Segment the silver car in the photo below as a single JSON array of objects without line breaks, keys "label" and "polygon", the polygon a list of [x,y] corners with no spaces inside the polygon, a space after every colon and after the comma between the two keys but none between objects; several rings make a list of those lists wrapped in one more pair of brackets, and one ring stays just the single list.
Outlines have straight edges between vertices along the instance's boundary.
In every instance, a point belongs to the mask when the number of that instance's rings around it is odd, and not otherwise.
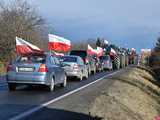
[{"label": "silver car", "polygon": [[80,80],[84,79],[82,78],[84,77],[88,78],[88,72],[87,67],[84,63],[83,59],[81,57],[77,56],[69,55],[71,56],[63,56],[62,58],[62,62],[64,67],[63,67],[65,70],[68,77],[76,77]]},{"label": "silver car", "polygon": [[103,69],[108,70],[112,70],[113,68],[112,61],[109,55],[105,55],[107,56],[101,56],[99,57],[101,62],[103,66]]},{"label": "silver car", "polygon": [[44,55],[40,55],[22,56],[18,57],[12,64],[8,65],[7,72],[7,79],[9,90],[15,90],[17,85],[23,84],[28,85],[45,85],[47,86],[49,91],[53,91],[55,85],[59,84],[63,87],[65,87],[67,82],[66,79],[66,74],[59,61],[57,58],[49,54],[42,54]]}]

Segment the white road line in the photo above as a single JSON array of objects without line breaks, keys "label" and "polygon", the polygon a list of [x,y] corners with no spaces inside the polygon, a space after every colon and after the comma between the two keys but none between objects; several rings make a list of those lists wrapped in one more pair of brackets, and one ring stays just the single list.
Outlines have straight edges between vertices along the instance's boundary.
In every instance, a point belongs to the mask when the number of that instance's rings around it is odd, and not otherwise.
[{"label": "white road line", "polygon": [[9,119],[10,120],[19,120],[37,111],[49,105],[50,104],[51,104],[68,96],[81,90],[89,86],[98,82],[102,80],[106,77],[108,77],[115,74],[119,72],[120,71],[116,71],[116,72],[111,73],[100,78],[92,82],[81,87],[67,93],[59,97],[55,98],[51,100],[36,107],[30,109],[22,113],[20,113],[20,114]]}]

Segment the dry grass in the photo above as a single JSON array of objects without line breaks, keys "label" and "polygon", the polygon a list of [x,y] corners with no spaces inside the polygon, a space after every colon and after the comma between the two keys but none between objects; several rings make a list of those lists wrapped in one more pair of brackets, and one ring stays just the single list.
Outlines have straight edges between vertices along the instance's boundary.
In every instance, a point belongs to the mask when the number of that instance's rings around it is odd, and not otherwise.
[{"label": "dry grass", "polygon": [[159,101],[160,95],[160,89],[157,84],[157,80],[156,80],[153,72],[148,68],[148,69],[141,67],[134,67],[130,68],[127,68],[121,72],[115,75],[110,77],[109,79],[115,80],[115,81],[111,87],[110,85],[109,90],[106,85],[106,90],[102,92],[102,93],[95,101],[92,105],[90,109],[92,115],[95,116],[103,117],[104,119],[105,120],[151,120],[155,118],[153,117],[160,115],[160,99]]},{"label": "dry grass", "polygon": [[128,68],[125,70],[126,74],[118,74],[110,78],[113,79],[114,79],[122,81],[135,86],[139,88],[147,93],[152,95],[157,98],[158,97],[160,96],[160,92],[159,81],[157,80],[153,71],[150,70],[152,69],[147,68],[149,69],[144,69],[144,66],[143,68],[141,67],[135,67],[131,68]]}]

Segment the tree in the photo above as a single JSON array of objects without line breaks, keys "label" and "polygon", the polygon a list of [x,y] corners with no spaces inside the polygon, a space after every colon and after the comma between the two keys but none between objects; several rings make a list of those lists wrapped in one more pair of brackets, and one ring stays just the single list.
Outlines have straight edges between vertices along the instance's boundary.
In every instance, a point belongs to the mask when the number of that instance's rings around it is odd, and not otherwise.
[{"label": "tree", "polygon": [[154,49],[155,51],[160,52],[160,36],[157,40],[156,45]]},{"label": "tree", "polygon": [[95,39],[89,38],[91,39],[86,40],[76,41],[73,42],[72,49],[75,50],[87,50],[87,48],[88,44],[92,46],[94,48],[96,48],[96,44]]},{"label": "tree", "polygon": [[40,16],[34,7],[33,7],[24,0],[16,0],[9,4],[1,3],[0,6],[0,48],[0,57],[0,61],[6,61],[14,57],[15,51],[15,37],[17,36],[22,38],[28,41],[41,47],[44,43],[44,38],[45,38],[43,33],[45,33],[43,28],[45,24],[45,23],[44,19]]},{"label": "tree", "polygon": [[101,40],[102,39],[98,38],[97,37],[96,46],[101,47]]}]

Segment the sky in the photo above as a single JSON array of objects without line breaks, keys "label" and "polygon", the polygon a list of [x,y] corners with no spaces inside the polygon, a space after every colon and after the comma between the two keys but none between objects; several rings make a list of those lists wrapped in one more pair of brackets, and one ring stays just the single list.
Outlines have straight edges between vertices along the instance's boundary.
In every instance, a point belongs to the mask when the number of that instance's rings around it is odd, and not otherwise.
[{"label": "sky", "polygon": [[113,43],[120,46],[130,48],[136,48],[138,51],[142,48],[152,48],[155,44],[157,37],[160,36],[160,0],[29,0],[32,4],[36,6],[40,13],[46,20],[49,25],[54,28],[49,32],[64,37],[72,41],[82,40],[86,40],[90,38],[95,38],[100,37],[108,40],[110,44]]}]

